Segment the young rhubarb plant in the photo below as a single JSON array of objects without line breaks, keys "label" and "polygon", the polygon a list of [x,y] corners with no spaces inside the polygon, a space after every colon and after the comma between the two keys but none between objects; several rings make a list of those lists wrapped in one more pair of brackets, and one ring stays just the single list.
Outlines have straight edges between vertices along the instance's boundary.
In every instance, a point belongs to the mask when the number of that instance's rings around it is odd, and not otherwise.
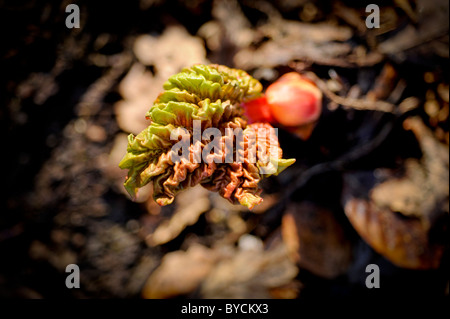
[{"label": "young rhubarb plant", "polygon": [[[268,123],[253,123],[248,125],[242,104],[261,96],[262,84],[243,71],[220,65],[195,65],[169,78],[163,87],[165,91],[160,94],[145,117],[151,121],[149,126],[136,136],[130,134],[128,140],[127,153],[119,164],[120,168],[129,170],[124,186],[130,195],[134,198],[139,188],[149,183],[153,183],[153,197],[160,206],[171,204],[176,194],[184,189],[199,184],[208,189],[216,192],[233,203],[239,203],[251,209],[262,201],[258,184],[262,177],[276,175],[295,162],[295,159],[283,159],[275,129]],[[215,132],[213,140],[208,132]],[[229,155],[231,145],[231,162]],[[187,140],[189,145],[182,144]]]}]

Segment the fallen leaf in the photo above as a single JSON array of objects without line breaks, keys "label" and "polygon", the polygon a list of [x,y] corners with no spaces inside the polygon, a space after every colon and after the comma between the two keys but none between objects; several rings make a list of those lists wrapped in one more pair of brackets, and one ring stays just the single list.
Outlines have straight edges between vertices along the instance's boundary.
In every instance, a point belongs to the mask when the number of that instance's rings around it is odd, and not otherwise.
[{"label": "fallen leaf", "polygon": [[395,214],[387,208],[381,209],[372,202],[355,198],[348,201],[345,205],[345,213],[355,229],[361,236],[373,249],[387,258],[393,263],[400,267],[415,269],[434,269],[439,267],[441,258],[444,250],[444,245],[433,244],[429,242],[428,233],[423,224],[418,219],[405,219]]},{"label": "fallen leaf", "polygon": [[[293,281],[298,272],[297,268],[293,262],[289,259],[284,245],[278,245],[267,251],[240,250],[231,254],[231,256],[223,257],[205,279],[200,288],[200,292],[203,298],[225,298],[260,299],[272,297],[271,293],[272,289],[284,287]],[[295,297],[295,294],[288,294],[287,297]]]},{"label": "fallen leaf", "polygon": [[148,126],[149,122],[144,115],[150,108],[153,102],[161,91],[164,81],[162,78],[156,78],[139,63],[135,63],[119,85],[119,92],[124,99],[117,102],[114,106],[116,116],[119,127],[124,131],[130,133],[137,134],[143,129]]},{"label": "fallen leaf", "polygon": [[166,254],[162,260],[161,264],[150,276],[147,280],[142,292],[143,298],[150,299],[159,299],[170,298],[181,295],[187,294],[195,290],[200,283],[211,270],[216,260],[217,256],[214,251],[203,246],[199,245],[193,245],[186,251],[177,251]]},{"label": "fallen leaf", "polygon": [[364,172],[348,173],[344,175],[344,200],[345,212],[350,222],[363,239],[379,253],[400,267],[415,269],[434,269],[439,267],[445,246],[446,228],[444,220],[448,218],[449,206],[449,154],[448,145],[440,143],[418,116],[404,120],[404,127],[415,134],[423,154],[419,160],[410,158],[405,160],[400,178],[394,173],[384,170],[386,174],[380,174],[376,172]]},{"label": "fallen leaf", "polygon": [[380,208],[388,208],[394,212],[399,212],[404,215],[420,218],[427,228],[431,226],[434,220],[442,214],[442,207],[448,206],[446,210],[448,213],[449,189],[449,152],[448,145],[442,144],[434,137],[432,133],[418,117],[405,119],[404,127],[413,131],[422,149],[423,155],[420,161],[413,159],[407,159],[404,164],[405,175],[400,178],[392,178],[377,185],[370,193],[371,200]]},{"label": "fallen leaf", "polygon": [[294,21],[280,20],[276,19],[259,27],[256,33],[261,38],[265,37],[269,39],[258,46],[257,48],[246,46],[237,52],[234,58],[234,62],[237,67],[244,69],[252,69],[260,67],[264,67],[268,68],[283,65],[287,65],[292,61],[298,60],[325,65],[331,65],[347,67],[352,67],[360,65],[369,65],[381,60],[382,56],[376,52],[371,52],[364,55],[357,55],[354,49],[348,42],[352,34],[351,28],[339,26],[328,23],[319,23],[313,25]]},{"label": "fallen leaf", "polygon": [[308,202],[290,204],[283,216],[282,223],[282,237],[285,244],[287,246],[290,258],[294,261],[301,267],[319,276],[327,278],[333,278],[341,274],[345,273],[352,260],[352,246],[350,241],[346,236],[342,227],[336,219],[332,211]]},{"label": "fallen leaf", "polygon": [[209,63],[206,57],[206,53],[203,42],[200,38],[190,35],[184,27],[180,25],[173,25],[167,27],[164,32],[160,36],[142,35],[136,38],[133,48],[135,55],[142,64],[150,66],[156,66],[155,72],[158,77],[165,79],[169,78],[173,74],[178,73],[181,69],[194,64],[205,64]]},{"label": "fallen leaf", "polygon": [[208,197],[208,190],[198,186],[189,189],[179,194],[176,202],[177,204],[177,209],[171,218],[161,223],[153,233],[147,236],[146,241],[149,246],[157,246],[168,242],[176,238],[186,227],[196,223],[200,215],[207,211],[210,207],[210,203]]}]

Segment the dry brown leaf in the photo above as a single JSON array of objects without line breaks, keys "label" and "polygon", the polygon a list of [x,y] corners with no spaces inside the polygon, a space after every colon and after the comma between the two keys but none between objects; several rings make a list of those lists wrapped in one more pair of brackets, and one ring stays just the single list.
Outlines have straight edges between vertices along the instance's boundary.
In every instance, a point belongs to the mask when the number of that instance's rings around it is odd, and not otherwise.
[{"label": "dry brown leaf", "polygon": [[448,24],[449,2],[437,0],[419,0],[417,3],[418,21],[417,25],[408,24],[404,29],[399,28],[395,34],[384,41],[378,47],[381,53],[387,54],[396,59],[402,61],[410,55],[414,57],[418,54],[429,55],[433,53],[444,58],[449,58],[449,50],[448,41],[444,41],[448,38]]},{"label": "dry brown leaf", "polygon": [[427,230],[419,220],[415,219],[405,219],[395,214],[388,209],[379,209],[373,202],[369,202],[363,199],[355,199],[348,200],[345,206],[345,213],[355,229],[370,246],[379,253],[383,255],[393,263],[400,267],[415,269],[433,269],[439,267],[444,248],[444,246],[435,244],[430,244]]},{"label": "dry brown leaf", "polygon": [[350,54],[351,48],[348,44],[342,43],[327,43],[319,44],[300,41],[292,41],[292,39],[287,39],[283,40],[266,42],[257,49],[246,48],[238,52],[234,59],[236,66],[243,69],[250,69],[260,67],[275,67],[279,65],[287,65],[290,61],[297,60],[311,61],[325,65],[346,64],[342,57]]},{"label": "dry brown leaf", "polygon": [[147,280],[142,292],[142,296],[147,299],[160,299],[169,298],[190,293],[195,290],[203,279],[211,270],[218,256],[215,251],[200,245],[192,245],[186,252],[182,251],[177,251],[166,254],[162,260],[161,264],[150,276]]},{"label": "dry brown leaf", "polygon": [[[413,131],[421,147],[423,155],[420,160],[412,159],[407,159],[404,164],[403,177],[393,177],[392,173],[387,173],[387,179],[376,173],[347,174],[345,178],[345,184],[347,188],[344,192],[345,202],[345,213],[357,232],[378,252],[400,267],[416,269],[426,269],[439,267],[444,248],[443,240],[445,227],[442,222],[449,210],[449,153],[448,146],[439,142],[418,116],[404,120],[404,127]],[[432,231],[435,235],[431,236]]]},{"label": "dry brown leaf", "polygon": [[406,176],[402,178],[393,178],[379,184],[371,190],[370,195],[371,200],[380,208],[387,208],[394,212],[399,212],[404,215],[420,218],[425,217],[424,221],[428,220],[426,215],[433,212],[437,201],[441,202],[446,197],[438,199],[440,193],[445,196],[445,186],[434,192],[438,185],[430,184],[424,169],[417,160],[409,159],[405,161]]},{"label": "dry brown leaf", "polygon": [[238,48],[249,46],[253,39],[254,32],[251,28],[251,25],[247,18],[243,13],[237,0],[229,0],[227,1],[215,1],[213,6],[212,13],[215,19],[220,22],[220,27],[223,33],[223,37],[222,41],[231,43]]},{"label": "dry brown leaf", "polygon": [[350,39],[353,34],[351,28],[344,26],[339,26],[329,23],[320,23],[312,24],[289,20],[283,20],[273,23],[277,25],[265,24],[259,28],[265,35],[274,38],[295,38],[316,43],[338,41],[345,41]]},{"label": "dry brown leaf", "polygon": [[258,28],[255,34],[262,38],[263,36],[270,39],[256,48],[246,46],[237,52],[234,58],[234,63],[238,68],[247,69],[252,69],[262,67],[275,67],[279,65],[288,65],[291,61],[300,60],[325,65],[332,65],[346,67],[351,67],[367,65],[371,65],[378,62],[382,59],[382,55],[377,52],[371,52],[362,54],[355,51],[356,49],[346,42],[352,36],[352,32],[351,28],[338,26],[328,23],[311,24],[292,21],[280,20],[276,20],[266,24]]},{"label": "dry brown leaf", "polygon": [[196,291],[204,298],[295,298],[301,288],[295,277],[298,271],[296,266],[288,257],[284,245],[280,244],[267,251],[257,249],[243,250],[230,246],[223,246],[210,249],[195,243],[186,251],[177,251],[166,254],[161,264],[149,277],[142,291],[143,297],[148,299],[161,298],[170,298],[182,295],[188,295]]},{"label": "dry brown leaf", "polygon": [[[253,299],[272,298],[271,290],[284,287],[293,281],[298,271],[294,263],[289,259],[284,245],[278,245],[267,251],[243,250],[237,251],[233,250],[231,256],[225,257],[225,255],[209,274],[201,286],[200,291],[203,298],[236,298]],[[292,290],[287,296],[295,297]]]},{"label": "dry brown leaf", "polygon": [[206,53],[203,42],[200,38],[190,35],[182,25],[174,25],[167,27],[162,35],[158,37],[147,35],[142,35],[136,38],[133,49],[136,56],[141,63],[149,66],[153,65],[157,67],[155,70],[157,76],[161,78],[166,79],[172,75],[178,73],[181,69],[197,63],[203,64],[207,64]]},{"label": "dry brown leaf", "polygon": [[128,73],[119,85],[119,92],[124,99],[117,102],[114,106],[118,124],[123,131],[135,134],[137,134],[149,125],[149,121],[145,119],[145,114],[150,108],[152,103],[157,97],[162,90],[164,79],[154,77],[151,72],[147,71],[143,65],[139,63],[135,63],[131,68]]},{"label": "dry brown leaf", "polygon": [[146,241],[149,246],[157,246],[168,242],[175,238],[187,227],[196,223],[200,215],[207,211],[210,207],[210,203],[208,197],[208,191],[200,186],[197,186],[189,189],[179,194],[176,201],[177,205],[177,209],[172,217],[164,222],[151,234],[147,236]]},{"label": "dry brown leaf", "polygon": [[432,133],[424,124],[420,118],[414,117],[405,120],[404,124],[405,128],[412,130],[416,136],[422,149],[423,155],[420,161],[413,159],[409,159],[405,161],[405,176],[401,178],[390,179],[378,185],[371,190],[370,197],[375,204],[381,208],[387,208],[394,212],[399,212],[407,216],[414,216],[420,218],[426,228],[430,227],[435,219],[442,215],[443,211],[443,207],[447,206],[446,210],[448,213],[449,190],[449,150],[447,145],[441,143],[434,137]]},{"label": "dry brown leaf", "polygon": [[312,203],[304,202],[302,203],[292,203],[288,208],[282,219],[282,234],[283,240],[288,249],[290,257],[302,267],[321,277],[332,278],[344,273],[347,269],[352,259],[352,247],[350,241],[346,236],[341,225],[337,222],[333,212]]}]

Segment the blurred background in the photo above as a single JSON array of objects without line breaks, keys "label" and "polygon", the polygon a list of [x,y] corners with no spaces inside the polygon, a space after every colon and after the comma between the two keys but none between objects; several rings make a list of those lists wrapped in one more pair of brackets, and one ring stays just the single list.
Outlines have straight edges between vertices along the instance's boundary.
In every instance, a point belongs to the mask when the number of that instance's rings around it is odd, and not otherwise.
[{"label": "blurred background", "polygon": [[[448,0],[344,1],[319,1],[297,0],[267,1],[145,0],[116,3],[108,1],[22,1],[0,1],[1,62],[0,109],[3,172],[0,211],[0,298],[282,298],[313,299],[334,296],[441,296],[449,294],[449,205],[448,201],[449,81]],[[266,179],[262,184],[264,202],[251,212],[197,186],[179,194],[172,205],[160,208],[151,198],[151,188],[143,188],[134,203],[122,188],[126,172],[117,167],[126,150],[127,134],[137,134],[148,125],[144,116],[169,76],[194,63],[216,63],[246,70],[266,87],[286,72],[295,71],[312,75],[324,95],[322,115],[309,139],[305,141],[280,128],[279,135],[285,158],[296,158],[296,163],[279,176]],[[80,289],[68,289],[65,284],[67,264],[77,264],[80,269]],[[366,288],[367,264],[379,265],[381,289]],[[380,28],[366,28],[366,6],[373,2],[379,6]],[[66,5],[77,4],[80,10],[80,28],[66,28]]]}]

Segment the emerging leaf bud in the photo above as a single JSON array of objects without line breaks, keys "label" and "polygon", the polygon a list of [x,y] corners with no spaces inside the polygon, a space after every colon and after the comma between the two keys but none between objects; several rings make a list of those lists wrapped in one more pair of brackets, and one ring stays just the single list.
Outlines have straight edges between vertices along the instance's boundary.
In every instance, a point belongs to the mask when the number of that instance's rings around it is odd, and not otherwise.
[{"label": "emerging leaf bud", "polygon": [[284,75],[266,89],[266,98],[273,117],[277,122],[283,125],[289,130],[304,140],[308,139],[311,134],[316,122],[321,115],[322,105],[322,93],[316,85],[308,79],[301,75],[295,72],[291,72]]}]

